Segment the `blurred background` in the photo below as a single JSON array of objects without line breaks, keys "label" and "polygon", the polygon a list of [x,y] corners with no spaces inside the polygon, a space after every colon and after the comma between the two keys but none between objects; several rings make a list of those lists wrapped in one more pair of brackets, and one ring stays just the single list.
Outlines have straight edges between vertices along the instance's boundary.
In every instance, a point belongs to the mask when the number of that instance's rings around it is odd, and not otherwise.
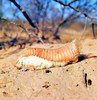
[{"label": "blurred background", "polygon": [[[64,6],[58,3],[53,0],[16,0],[17,3],[26,11],[29,16],[34,22],[34,23],[39,24],[39,22],[47,22],[51,20],[54,23],[56,23],[61,20],[62,22],[62,20],[66,20],[69,21],[64,23],[68,23],[73,21],[77,21],[84,22],[85,18],[82,14],[75,11],[69,7],[67,6],[64,7]],[[6,17],[7,18],[11,20],[26,20],[22,14],[14,4],[9,1],[11,0],[0,0],[0,16]],[[83,12],[87,14],[93,18],[97,18],[97,0],[76,0],[75,2],[71,3],[71,6],[75,7],[73,8],[77,8],[79,9]],[[66,4],[72,1],[73,0],[59,0]]]}]

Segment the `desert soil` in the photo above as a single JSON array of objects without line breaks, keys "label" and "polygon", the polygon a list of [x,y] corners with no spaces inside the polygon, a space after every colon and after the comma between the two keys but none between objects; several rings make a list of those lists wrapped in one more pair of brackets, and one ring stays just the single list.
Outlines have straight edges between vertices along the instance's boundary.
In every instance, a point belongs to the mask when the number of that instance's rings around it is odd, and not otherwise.
[{"label": "desert soil", "polygon": [[[24,72],[24,71],[16,69],[14,66],[14,64],[21,53],[23,49],[19,49],[18,45],[13,47],[7,48],[6,50],[2,49],[0,51],[0,100],[97,100],[97,58],[90,58],[82,60],[76,63],[67,65],[62,67],[55,67],[48,70],[44,69],[45,70],[39,70],[33,71],[29,70]],[[79,46],[80,48],[80,53],[82,54],[96,56],[97,54],[97,39],[89,38],[88,39],[87,36],[84,39],[80,40]],[[31,45],[33,46],[45,47],[47,48],[59,46],[63,45],[64,44],[60,44],[54,41],[55,44],[52,44],[48,43],[42,45],[41,43],[40,45],[37,43]],[[62,34],[61,37],[63,40],[63,41],[60,42],[64,43],[64,40],[69,42],[72,38],[69,39],[70,36],[76,36],[75,38],[78,38],[82,36],[77,37],[77,35],[78,34],[66,35]]]},{"label": "desert soil", "polygon": [[[74,64],[70,64],[66,66],[57,68],[59,67],[49,69],[49,71],[45,70],[41,70],[33,71],[29,70],[25,72],[18,70],[14,67],[14,63],[18,57],[21,53],[22,50],[18,49],[18,47],[11,47],[11,48],[5,51],[3,50],[0,51],[0,92],[0,100],[97,100],[97,58],[90,58],[86,59]],[[80,45],[82,45],[80,51],[81,54],[86,54],[97,55],[97,39],[86,39],[82,41],[81,41]],[[53,44],[45,44],[46,47],[53,46]],[[64,44],[59,44],[57,45],[60,46]],[[38,45],[40,44],[35,44]]]}]

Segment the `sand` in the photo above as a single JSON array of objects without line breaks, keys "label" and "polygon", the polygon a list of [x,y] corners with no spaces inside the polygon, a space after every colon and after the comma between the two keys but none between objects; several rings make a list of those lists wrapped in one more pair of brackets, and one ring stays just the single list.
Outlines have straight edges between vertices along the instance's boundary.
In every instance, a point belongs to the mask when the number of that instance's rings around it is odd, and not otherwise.
[{"label": "sand", "polygon": [[[23,49],[19,49],[18,47],[12,47],[6,50],[0,50],[0,100],[97,100],[97,58],[90,58],[82,60],[74,64],[70,64],[63,67],[55,67],[48,70],[44,69],[45,70],[39,70],[33,71],[29,70],[24,72],[15,68],[14,65],[14,64],[18,57],[21,53]],[[87,39],[80,41],[80,47],[81,45],[80,52],[81,54],[90,55],[97,55],[97,39]],[[50,47],[55,45],[51,44],[44,44],[46,45],[41,45],[41,47],[43,46]],[[58,46],[64,45],[62,44],[54,44]],[[38,46],[40,44],[35,44],[35,46]]]}]

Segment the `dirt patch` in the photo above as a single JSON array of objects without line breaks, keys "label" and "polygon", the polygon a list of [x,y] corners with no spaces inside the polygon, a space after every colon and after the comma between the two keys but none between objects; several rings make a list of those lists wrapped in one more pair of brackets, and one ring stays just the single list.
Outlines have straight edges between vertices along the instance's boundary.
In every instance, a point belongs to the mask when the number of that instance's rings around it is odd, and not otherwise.
[{"label": "dirt patch", "polygon": [[[5,51],[6,50],[0,50],[0,99],[3,100],[45,100],[96,100],[97,96],[97,58],[92,58],[86,59],[74,64],[72,64],[62,67],[57,68],[57,67],[49,69],[50,70],[41,70],[33,71],[29,70],[25,72],[20,71],[22,70],[18,70],[14,67],[14,63],[19,55],[21,54],[22,49],[20,49],[17,47],[11,47],[11,48]],[[80,50],[81,54],[86,54],[97,55],[97,39],[87,39],[80,42],[81,44],[82,45]],[[64,44],[46,44],[44,45],[40,45],[48,48],[55,47],[53,46],[58,47]],[[35,46],[39,46],[39,44],[35,44]]]}]

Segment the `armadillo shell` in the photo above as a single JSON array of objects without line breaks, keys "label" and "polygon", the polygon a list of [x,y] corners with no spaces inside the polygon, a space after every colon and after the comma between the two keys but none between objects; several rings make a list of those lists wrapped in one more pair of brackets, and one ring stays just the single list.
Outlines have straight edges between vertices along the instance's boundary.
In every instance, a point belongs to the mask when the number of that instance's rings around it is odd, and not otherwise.
[{"label": "armadillo shell", "polygon": [[[51,49],[39,48],[29,48],[25,49],[20,57],[19,57],[15,66],[19,67],[19,66],[23,67],[21,66],[33,66],[33,69],[38,69],[35,67],[39,66],[37,67],[45,66],[46,69],[46,65],[48,69],[48,64],[49,66],[50,67],[59,65],[58,66],[64,65],[68,62],[76,62],[79,54],[79,50],[76,44],[76,41],[74,41],[70,43],[67,43],[63,46],[59,48],[55,49]],[[43,64],[45,60],[46,61],[47,61],[45,65]],[[39,69],[43,69],[45,67],[41,68]],[[51,64],[49,65],[49,63],[53,63]]]}]

